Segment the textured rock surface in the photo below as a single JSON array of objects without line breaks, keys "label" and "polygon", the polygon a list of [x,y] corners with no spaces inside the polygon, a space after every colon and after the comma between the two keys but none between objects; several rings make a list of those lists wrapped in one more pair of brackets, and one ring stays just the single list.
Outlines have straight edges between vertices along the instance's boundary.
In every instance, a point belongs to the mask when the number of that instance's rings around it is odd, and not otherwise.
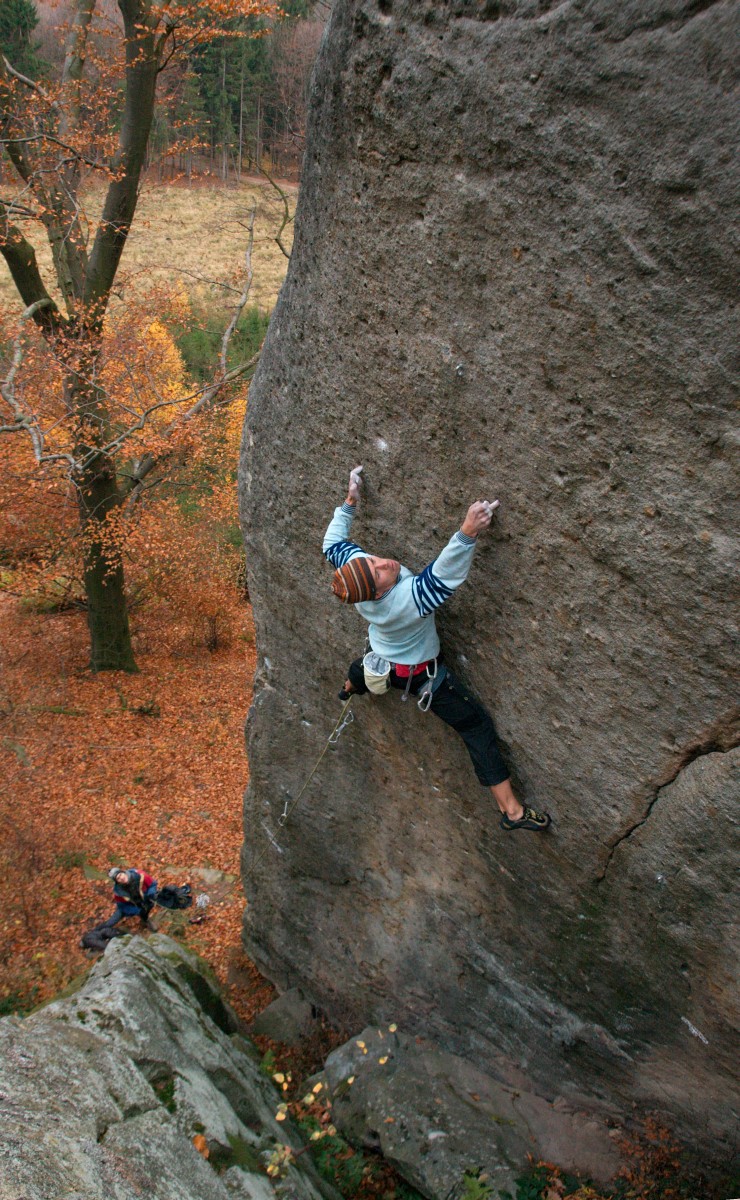
[{"label": "textured rock surface", "polygon": [[312,1006],[298,989],[289,989],[263,1010],[251,1025],[251,1032],[255,1035],[261,1035],[286,1045],[296,1045],[318,1027]]},{"label": "textured rock surface", "polygon": [[529,1091],[521,1076],[501,1085],[465,1060],[391,1030],[371,1027],[330,1054],[323,1076],[331,1095],[334,1124],[354,1143],[379,1152],[426,1196],[443,1197],[459,1194],[466,1170],[484,1171],[497,1196],[500,1188],[516,1194],[515,1181],[528,1154],[557,1160],[565,1169],[578,1168],[594,1179],[612,1180],[622,1163],[615,1143],[620,1133],[592,1114],[581,1114],[565,1103],[554,1104]]},{"label": "textured rock surface", "polygon": [[[393,1019],[502,1078],[514,1063],[550,1098],[589,1095],[621,1110],[633,1100],[669,1113],[686,1135],[722,1158],[733,1127],[733,1011],[727,874],[738,788],[729,668],[733,651],[731,464],[733,142],[738,120],[731,89],[738,6],[689,0],[457,0],[338,0],[319,62],[293,258],[250,397],[242,467],[242,507],[261,664],[249,726],[251,783],[246,805],[247,944],[279,987],[293,986],[352,1024]],[[332,600],[318,546],[332,507],[342,499],[348,467],[363,461],[369,488],[353,533],[363,545],[419,569],[433,558],[475,496],[502,496],[501,515],[440,624],[448,655],[492,709],[517,786],[557,820],[551,837],[505,836],[453,733],[393,696],[356,703],[357,722],[327,758],[284,830],[276,825],[286,799],[296,798],[333,722],[345,664],[364,644],[361,621]]]},{"label": "textured rock surface", "polygon": [[[96,1200],[128,1200],[137,1195],[159,1200],[223,1200],[236,1196],[256,1200],[333,1200],[335,1193],[319,1182],[306,1159],[273,1188],[262,1167],[277,1143],[302,1144],[293,1130],[274,1121],[279,1095],[256,1065],[254,1048],[233,1033],[234,1021],[201,963],[171,939],[160,936],[147,940],[127,938],[112,944],[80,992],[24,1020],[9,1017],[0,1021],[0,1200],[50,1200],[65,1196]],[[207,1140],[210,1162],[201,1155],[191,1141],[198,1132]]]}]

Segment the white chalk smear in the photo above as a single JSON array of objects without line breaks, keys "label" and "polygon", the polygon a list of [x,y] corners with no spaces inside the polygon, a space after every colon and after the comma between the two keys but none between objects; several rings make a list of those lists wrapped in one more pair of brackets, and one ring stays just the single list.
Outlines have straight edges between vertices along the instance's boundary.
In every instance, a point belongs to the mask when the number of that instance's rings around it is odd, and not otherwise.
[{"label": "white chalk smear", "polygon": [[262,821],[261,824],[267,836],[270,843],[275,850],[282,855],[284,851],[272,833],[265,821]]},{"label": "white chalk smear", "polygon": [[383,452],[388,450],[388,444],[383,438],[379,437],[376,440],[376,444],[379,450],[383,451]]},{"label": "white chalk smear", "polygon": [[709,1045],[709,1041],[693,1024],[689,1019],[682,1015],[681,1020],[688,1028],[691,1034],[700,1040],[704,1045]]}]

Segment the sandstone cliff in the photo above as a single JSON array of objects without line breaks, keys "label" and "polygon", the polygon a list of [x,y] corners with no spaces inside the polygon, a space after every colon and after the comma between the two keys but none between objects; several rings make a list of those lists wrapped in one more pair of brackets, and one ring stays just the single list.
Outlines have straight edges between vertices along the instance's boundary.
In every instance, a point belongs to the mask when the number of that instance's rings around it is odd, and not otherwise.
[{"label": "sandstone cliff", "polygon": [[[248,949],[268,975],[354,1023],[394,1020],[504,1080],[522,1070],[548,1099],[584,1097],[617,1113],[633,1104],[664,1111],[690,1139],[722,1158],[733,1129],[733,990],[728,881],[737,792],[737,729],[728,677],[732,651],[731,380],[733,146],[738,120],[731,95],[738,9],[728,0],[486,0],[338,0],[318,64],[293,256],[250,398],[241,472],[242,508],[260,659],[249,729],[251,782],[245,808]],[[319,543],[355,462],[364,462],[369,488],[353,532],[362,544],[419,569],[436,556],[473,498],[501,496],[500,516],[440,624],[447,655],[491,708],[517,787],[556,818],[550,836],[505,835],[452,732],[393,696],[354,703],[357,716],[284,829],[276,824],[286,801],[295,798],[336,717],[345,663],[361,651],[365,628],[331,598]]]}]

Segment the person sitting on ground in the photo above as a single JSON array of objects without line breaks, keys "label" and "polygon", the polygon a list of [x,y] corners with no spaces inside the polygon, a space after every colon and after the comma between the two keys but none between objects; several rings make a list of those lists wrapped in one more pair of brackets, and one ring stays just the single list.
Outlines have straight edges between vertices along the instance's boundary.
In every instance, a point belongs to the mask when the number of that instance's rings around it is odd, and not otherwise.
[{"label": "person sitting on ground", "polygon": [[[479,782],[490,789],[501,814],[500,826],[505,830],[546,830],[552,822],[549,815],[519,801],[514,793],[508,771],[497,746],[494,725],[488,713],[464,685],[442,662],[434,613],[467,578],[478,537],[489,525],[498,502],[475,501],[469,508],[463,524],[437,558],[417,576],[397,561],[368,554],[348,538],[360,496],[362,466],[352,470],[346,500],[334,513],[323,540],[323,554],[335,568],[331,590],[343,602],[353,604],[369,625],[368,636],[371,650],[390,664],[389,685],[415,696],[424,690],[429,693],[422,704],[462,736]],[[341,698],[368,692],[362,658],[352,662]]]},{"label": "person sitting on ground", "polygon": [[143,926],[155,931],[156,927],[150,922],[149,917],[157,891],[157,884],[153,877],[144,871],[115,867],[108,873],[114,884],[114,898],[116,905],[116,911],[100,928],[109,928],[115,926],[125,917],[138,915]]}]

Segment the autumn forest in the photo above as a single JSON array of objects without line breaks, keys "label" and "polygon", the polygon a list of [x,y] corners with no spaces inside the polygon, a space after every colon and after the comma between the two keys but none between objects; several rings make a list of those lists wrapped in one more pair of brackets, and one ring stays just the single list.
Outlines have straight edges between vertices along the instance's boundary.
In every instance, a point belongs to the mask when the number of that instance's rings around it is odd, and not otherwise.
[{"label": "autumn forest", "polygon": [[205,954],[245,1016],[263,1006],[270,991],[243,956],[239,936],[243,900],[238,875],[241,822],[240,800],[247,778],[242,729],[255,653],[237,514],[234,475],[249,384],[288,260],[305,121],[307,79],[325,17],[319,4],[274,5],[264,0],[169,6],[167,13],[144,0],[53,5],[11,0],[0,14],[2,113],[0,367],[0,712],[4,785],[0,799],[0,1003],[4,1012],[26,1011],[68,986],[89,964],[79,936],[111,912],[110,866],[143,868],[164,883],[190,881],[201,902],[198,921],[162,912],[161,925]]}]

